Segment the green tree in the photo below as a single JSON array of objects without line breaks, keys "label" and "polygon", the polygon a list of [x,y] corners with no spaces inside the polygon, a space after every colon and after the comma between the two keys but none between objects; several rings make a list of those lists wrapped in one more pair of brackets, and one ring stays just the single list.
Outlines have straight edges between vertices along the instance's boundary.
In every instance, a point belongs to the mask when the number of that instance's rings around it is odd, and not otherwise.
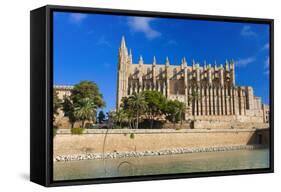
[{"label": "green tree", "polygon": [[79,101],[79,104],[76,105],[74,109],[74,114],[76,118],[82,122],[82,128],[86,127],[85,126],[85,121],[88,120],[90,121],[93,120],[96,113],[96,106],[93,100],[89,98],[84,98]]},{"label": "green tree", "polygon": [[181,125],[182,127],[183,120],[185,117],[186,107],[185,103],[181,102],[179,102],[177,109],[178,109],[179,118],[180,118]]},{"label": "green tree", "polygon": [[53,124],[55,129],[57,126],[56,124],[55,126],[56,115],[60,114],[59,113],[58,111],[62,106],[62,100],[58,97],[58,93],[54,90],[53,93]]},{"label": "green tree", "polygon": [[58,93],[54,90],[53,91],[53,123],[55,120],[55,116],[59,114],[58,109],[62,107],[62,100],[58,97]]},{"label": "green tree", "polygon": [[71,128],[74,128],[74,125],[77,120],[76,116],[74,114],[74,110],[75,108],[73,103],[71,99],[69,98],[71,97],[65,96],[63,100],[63,105],[62,103],[63,108],[62,108],[64,112],[64,116],[68,117],[69,121],[71,125]]},{"label": "green tree", "polygon": [[133,93],[128,99],[128,104],[131,111],[134,111],[134,114],[136,118],[136,129],[138,129],[139,125],[139,120],[140,116],[144,113],[147,107],[147,104],[145,100],[145,97],[143,93]]},{"label": "green tree", "polygon": [[177,109],[176,108],[176,103],[172,100],[168,100],[165,104],[164,110],[167,121],[168,120],[172,122],[175,122],[176,120]]},{"label": "green tree", "polygon": [[110,115],[111,120],[113,120],[114,124],[120,126],[118,127],[122,128],[122,123],[125,123],[128,117],[127,114],[124,109],[120,109],[116,111],[113,111],[109,113]]},{"label": "green tree", "polygon": [[181,122],[185,111],[185,104],[177,100],[168,100],[165,105],[164,110],[166,116],[166,120],[167,119],[175,124],[176,123],[181,120]]},{"label": "green tree", "polygon": [[107,114],[108,118],[108,122],[110,127],[114,128],[116,125],[117,124],[116,111],[109,111]]},{"label": "green tree", "polygon": [[105,107],[105,103],[103,100],[103,96],[100,92],[98,87],[96,83],[91,81],[81,81],[80,83],[75,85],[71,92],[71,96],[70,97],[73,102],[74,103],[78,103],[82,100],[80,99],[88,98],[94,102],[94,103],[98,108]]},{"label": "green tree", "polygon": [[[68,117],[72,127],[73,128],[75,122],[81,119],[82,123],[83,128],[86,120],[90,120],[95,121],[96,113],[96,108],[100,108],[105,106],[105,102],[103,101],[103,97],[99,90],[99,89],[96,83],[91,81],[81,81],[81,82],[73,86],[75,87],[71,90],[71,94],[69,97],[65,97],[64,99],[63,106],[63,110],[66,116]],[[89,115],[90,113],[91,111],[91,115]]]},{"label": "green tree", "polygon": [[123,97],[121,101],[122,101],[121,103],[121,107],[124,112],[125,113],[127,122],[130,128],[134,128],[134,122],[133,124],[135,117],[135,110],[130,106],[129,102],[129,98],[127,97]]},{"label": "green tree", "polygon": [[104,119],[105,121],[105,115],[103,111],[101,111],[103,110],[99,111],[98,117],[98,121],[100,124],[103,123]]},{"label": "green tree", "polygon": [[190,96],[189,94],[189,100],[191,101],[192,105],[192,111],[195,111],[194,106],[195,108],[195,104],[199,99],[200,101],[200,97],[198,91],[194,91],[194,89],[191,94]]},{"label": "green tree", "polygon": [[155,118],[160,115],[162,114],[164,105],[166,102],[166,97],[161,93],[157,91],[144,91],[143,93],[145,97],[145,100],[147,104],[146,112],[145,113],[147,117],[150,121],[150,128],[153,128],[153,123]]},{"label": "green tree", "polygon": [[129,122],[130,113],[128,113],[124,110],[123,109],[118,111],[120,114],[121,112],[120,117],[120,126],[122,129],[122,127],[124,123],[128,124]]}]

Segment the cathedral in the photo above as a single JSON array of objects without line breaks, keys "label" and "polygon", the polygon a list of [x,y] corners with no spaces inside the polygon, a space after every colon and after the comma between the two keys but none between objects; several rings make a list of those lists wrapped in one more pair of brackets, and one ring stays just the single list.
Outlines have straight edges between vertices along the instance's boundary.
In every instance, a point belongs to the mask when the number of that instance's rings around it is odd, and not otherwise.
[{"label": "cathedral", "polygon": [[152,63],[145,63],[141,55],[138,63],[133,63],[133,57],[131,51],[129,52],[124,39],[126,38],[122,37],[121,44],[118,55],[117,94],[116,104],[117,110],[120,109],[121,99],[130,95],[135,92],[138,93],[147,90],[155,90],[160,92],[169,99],[178,100],[186,104],[186,111],[185,116],[186,120],[190,119],[209,120],[215,119],[224,120],[234,119],[239,121],[268,123],[269,113],[269,106],[261,103],[261,98],[254,95],[254,89],[250,86],[238,86],[235,82],[235,62],[232,60],[219,65],[215,64],[213,65],[205,63],[202,65],[194,61],[189,65],[184,57],[179,65],[171,64],[167,56],[166,62],[161,64],[157,63],[156,57],[152,58]]}]

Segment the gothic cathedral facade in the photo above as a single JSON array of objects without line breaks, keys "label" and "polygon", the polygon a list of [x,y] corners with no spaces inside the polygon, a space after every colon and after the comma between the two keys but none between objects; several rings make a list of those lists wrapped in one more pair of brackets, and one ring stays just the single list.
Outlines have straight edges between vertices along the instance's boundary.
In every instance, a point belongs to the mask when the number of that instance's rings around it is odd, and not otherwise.
[{"label": "gothic cathedral facade", "polygon": [[155,90],[160,92],[169,99],[178,100],[185,103],[186,107],[186,120],[191,119],[207,119],[212,117],[221,118],[232,116],[238,118],[242,121],[264,122],[268,122],[269,106],[261,103],[261,98],[254,96],[254,92],[252,86],[237,86],[235,83],[235,62],[232,60],[219,65],[213,65],[204,63],[203,66],[193,61],[190,66],[184,57],[179,65],[171,65],[167,56],[165,64],[158,64],[155,57],[151,64],[145,64],[141,55],[138,63],[134,64],[131,51],[129,52],[125,42],[125,38],[122,36],[121,44],[118,55],[117,86],[117,92],[116,105],[117,111],[120,107],[122,98],[129,96],[135,92],[139,93],[146,90]]}]

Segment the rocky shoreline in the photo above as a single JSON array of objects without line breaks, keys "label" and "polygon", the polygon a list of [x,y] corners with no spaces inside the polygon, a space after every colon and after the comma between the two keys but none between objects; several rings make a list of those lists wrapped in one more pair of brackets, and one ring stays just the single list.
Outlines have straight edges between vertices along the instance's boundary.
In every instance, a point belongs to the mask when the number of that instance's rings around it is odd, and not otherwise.
[{"label": "rocky shoreline", "polygon": [[235,145],[233,146],[219,146],[207,147],[185,148],[180,148],[164,149],[156,151],[144,151],[140,152],[136,151],[124,152],[114,152],[96,153],[75,154],[73,155],[61,155],[57,156],[53,159],[55,163],[56,162],[74,161],[83,160],[95,160],[104,159],[123,158],[134,157],[155,156],[165,155],[184,154],[188,153],[209,152],[227,151],[234,150],[251,150],[265,148],[269,146],[263,145]]}]

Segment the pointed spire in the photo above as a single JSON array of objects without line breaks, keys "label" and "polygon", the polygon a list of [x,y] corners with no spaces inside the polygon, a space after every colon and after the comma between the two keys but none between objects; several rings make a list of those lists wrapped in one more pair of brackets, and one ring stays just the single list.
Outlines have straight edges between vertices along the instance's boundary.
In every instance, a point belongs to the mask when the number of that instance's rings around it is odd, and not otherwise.
[{"label": "pointed spire", "polygon": [[192,59],[192,70],[196,69],[195,68],[195,61],[196,60]]},{"label": "pointed spire", "polygon": [[140,54],[139,64],[142,65],[143,63],[143,59],[141,55]]},{"label": "pointed spire", "polygon": [[132,64],[132,50],[130,49],[129,55],[129,59]]},{"label": "pointed spire", "polygon": [[217,69],[217,64],[216,59],[214,63],[215,63],[214,69],[215,68],[216,71]]},{"label": "pointed spire", "polygon": [[121,45],[120,47],[122,48],[126,48],[125,38],[126,37],[122,36]]},{"label": "pointed spire", "polygon": [[187,63],[185,57],[183,57],[181,65],[183,66],[181,67],[186,67],[187,65]]},{"label": "pointed spire", "polygon": [[166,66],[170,65],[169,59],[167,55],[166,60]]},{"label": "pointed spire", "polygon": [[128,51],[125,43],[125,39],[123,35],[122,37],[121,44],[119,50],[119,55],[120,57],[124,57],[127,58],[128,56]]},{"label": "pointed spire", "polygon": [[234,69],[235,65],[234,64],[234,60],[232,58],[230,61],[230,68],[233,69]]},{"label": "pointed spire", "polygon": [[229,68],[229,63],[227,59],[225,62],[225,70],[227,70],[228,72]]},{"label": "pointed spire", "polygon": [[154,55],[153,60],[153,65],[156,65],[156,57]]}]

